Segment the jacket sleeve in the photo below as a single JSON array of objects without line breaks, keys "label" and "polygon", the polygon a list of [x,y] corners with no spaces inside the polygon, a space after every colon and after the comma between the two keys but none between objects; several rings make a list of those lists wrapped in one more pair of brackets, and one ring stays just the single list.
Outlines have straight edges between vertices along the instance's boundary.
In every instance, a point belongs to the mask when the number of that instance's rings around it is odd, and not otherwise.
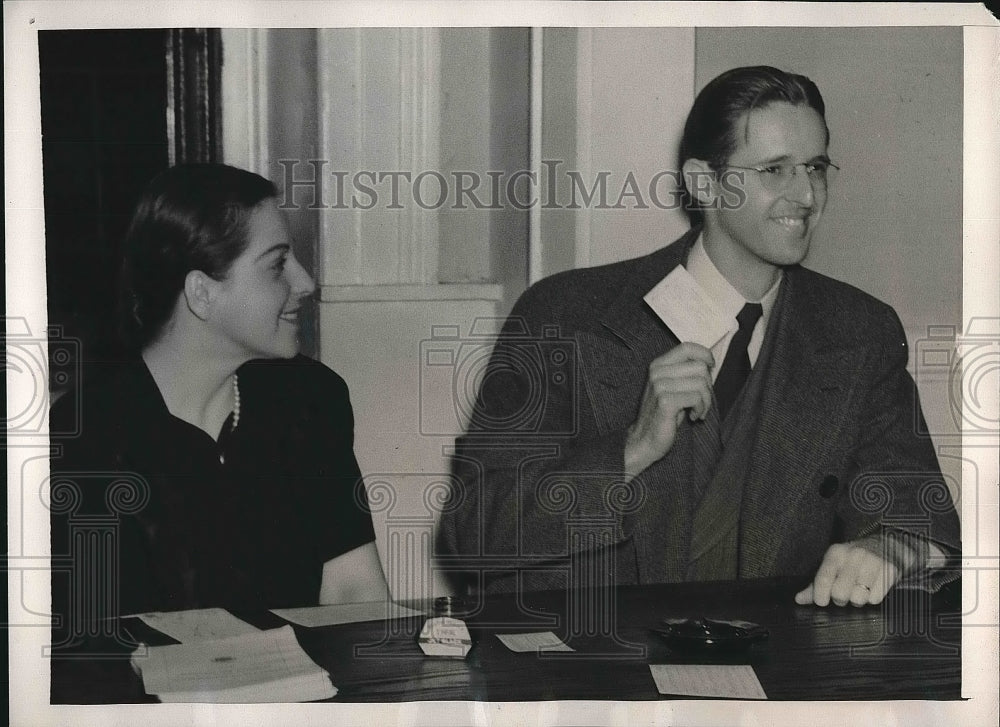
[{"label": "jacket sleeve", "polygon": [[[852,473],[851,486],[841,500],[838,513],[844,522],[844,541],[882,534],[888,556],[902,542],[925,547],[927,542],[934,542],[946,553],[957,558],[961,551],[959,522],[949,489],[941,472],[933,443],[927,432],[915,383],[906,369],[907,346],[901,322],[890,309],[886,322],[887,331],[879,337],[885,343],[876,350],[874,364],[875,375],[863,397],[864,406],[850,468]],[[923,571],[908,573],[909,580],[926,587],[935,588],[957,576],[953,568],[937,573]]]},{"label": "jacket sleeve", "polygon": [[[502,329],[483,375],[465,435],[457,440],[453,464],[453,488],[442,515],[438,552],[459,557],[473,569],[479,561],[491,570],[506,567],[511,570],[568,557],[571,552],[591,549],[597,545],[610,545],[622,539],[621,515],[635,499],[634,484],[628,483],[623,472],[625,430],[600,433],[596,428],[593,411],[580,375],[575,332],[565,325],[566,317],[550,301],[556,298],[550,285],[532,288],[521,297]],[[603,533],[600,544],[587,537],[588,523],[593,533]]]}]

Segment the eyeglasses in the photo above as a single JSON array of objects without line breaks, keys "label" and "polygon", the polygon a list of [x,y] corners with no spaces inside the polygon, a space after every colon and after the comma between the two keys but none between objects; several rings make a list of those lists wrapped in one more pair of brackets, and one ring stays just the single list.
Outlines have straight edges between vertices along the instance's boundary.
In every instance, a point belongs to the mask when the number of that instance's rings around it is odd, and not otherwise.
[{"label": "eyeglasses", "polygon": [[732,165],[727,164],[722,168],[756,172],[759,176],[762,184],[768,191],[776,193],[787,189],[800,166],[804,171],[810,182],[817,188],[825,190],[839,167],[830,161],[818,160],[817,161],[796,163],[784,162],[751,167]]}]

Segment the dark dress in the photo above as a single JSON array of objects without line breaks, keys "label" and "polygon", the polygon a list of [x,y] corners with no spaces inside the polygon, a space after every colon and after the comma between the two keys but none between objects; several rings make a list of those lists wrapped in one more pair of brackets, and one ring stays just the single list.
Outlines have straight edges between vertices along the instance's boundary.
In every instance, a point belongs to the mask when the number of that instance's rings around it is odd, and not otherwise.
[{"label": "dark dress", "polygon": [[227,419],[218,443],[201,430],[171,415],[141,358],[99,366],[77,394],[69,394],[52,408],[53,431],[75,430],[65,419],[80,413],[79,437],[53,441],[52,490],[53,614],[71,616],[61,622],[73,631],[86,630],[88,619],[153,610],[170,610],[214,606],[250,609],[317,604],[323,562],[374,540],[374,533],[353,445],[353,416],[346,384],[336,373],[317,362],[301,355],[291,360],[250,361],[238,370],[242,413],[235,431]]}]

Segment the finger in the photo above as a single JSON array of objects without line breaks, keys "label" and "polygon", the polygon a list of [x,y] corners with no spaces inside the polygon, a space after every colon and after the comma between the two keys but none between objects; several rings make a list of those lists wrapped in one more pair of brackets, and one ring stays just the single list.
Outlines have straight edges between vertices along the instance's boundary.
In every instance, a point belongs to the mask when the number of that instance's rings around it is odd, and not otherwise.
[{"label": "finger", "polygon": [[807,605],[813,602],[813,598],[814,588],[812,582],[808,586],[801,591],[795,594],[795,602],[800,605]]},{"label": "finger", "polygon": [[867,585],[859,583],[853,587],[851,591],[850,602],[853,606],[858,607],[869,605],[872,594],[871,588]]},{"label": "finger", "polygon": [[666,391],[659,393],[654,391],[651,395],[648,407],[643,407],[642,414],[657,423],[654,427],[671,420],[678,426],[683,417],[685,410],[691,410],[690,414],[692,418],[699,416],[704,405],[704,396],[696,390],[687,390],[674,392]]},{"label": "finger", "polygon": [[666,378],[691,377],[699,377],[709,381],[711,377],[709,365],[699,360],[688,360],[680,362],[666,364],[656,361],[650,364],[649,371],[649,380],[654,381]]},{"label": "finger", "polygon": [[858,578],[857,582],[868,586],[874,591],[875,587],[879,585],[884,575],[884,567],[887,563],[883,558],[863,548],[856,548],[860,555],[858,570]]},{"label": "finger", "polygon": [[850,600],[853,589],[857,582],[857,570],[849,564],[845,563],[834,580],[830,590],[830,600],[837,606],[845,606]]},{"label": "finger", "polygon": [[711,394],[707,385],[703,379],[696,377],[691,378],[663,379],[652,384],[653,390],[659,402],[673,413],[679,408],[692,408],[692,418],[702,416],[706,413],[711,402]]},{"label": "finger", "polygon": [[690,417],[692,421],[706,416],[711,405],[712,377],[706,362],[690,360],[677,363],[663,363],[658,360],[650,364],[647,385],[657,387],[659,391],[674,391],[691,388],[699,388],[702,392],[702,406],[691,412]]},{"label": "finger", "polygon": [[706,364],[700,361],[687,362],[670,366],[650,366],[648,384],[657,387],[661,385],[665,386],[672,390],[679,390],[683,388],[698,388],[705,393],[705,409],[706,413],[711,403],[711,391],[713,384],[711,374]]},{"label": "finger", "polygon": [[672,377],[664,378],[651,382],[652,388],[655,393],[660,396],[689,391],[707,392],[708,388],[705,379],[699,376],[690,376],[686,377]]},{"label": "finger", "polygon": [[[846,545],[841,567],[831,589],[831,598],[837,606],[845,606],[855,595],[854,590],[859,583],[866,586],[866,590],[871,590],[867,578],[873,577],[877,568],[877,558],[866,549],[850,545]],[[863,603],[867,603],[867,594],[865,594]]]},{"label": "finger", "polygon": [[874,582],[871,586],[871,593],[868,601],[873,604],[880,604],[884,598],[892,587],[898,582],[900,575],[899,569],[893,564],[885,561],[879,558],[880,564],[877,575],[874,578]]},{"label": "finger", "polygon": [[855,561],[856,581],[851,593],[850,600],[851,604],[858,607],[873,603],[876,596],[876,587],[882,578],[884,561],[879,557],[864,548],[855,548],[857,555],[851,553],[851,558]]},{"label": "finger", "polygon": [[658,362],[673,363],[685,360],[701,360],[709,366],[714,366],[715,362],[714,357],[708,349],[698,344],[690,342],[685,342],[676,346],[656,360]]},{"label": "finger", "polygon": [[830,601],[831,589],[842,564],[844,556],[843,546],[839,544],[833,544],[828,549],[813,581],[814,593],[814,602],[820,606],[827,606]]},{"label": "finger", "polygon": [[703,388],[700,391],[702,399],[702,405],[700,413],[700,417],[703,421],[707,417],[709,409],[711,408],[713,399],[711,383],[709,379],[709,383]]}]

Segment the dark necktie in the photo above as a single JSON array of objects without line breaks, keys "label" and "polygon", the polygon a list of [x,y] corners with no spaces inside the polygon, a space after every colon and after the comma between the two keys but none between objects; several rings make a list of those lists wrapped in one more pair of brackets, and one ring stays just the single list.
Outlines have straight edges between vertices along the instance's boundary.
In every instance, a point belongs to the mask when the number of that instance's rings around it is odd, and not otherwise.
[{"label": "dark necktie", "polygon": [[758,303],[746,303],[737,316],[739,328],[732,338],[714,385],[714,389],[719,408],[719,420],[724,420],[750,374],[751,366],[747,351],[749,342],[756,324],[762,315],[762,306]]}]

